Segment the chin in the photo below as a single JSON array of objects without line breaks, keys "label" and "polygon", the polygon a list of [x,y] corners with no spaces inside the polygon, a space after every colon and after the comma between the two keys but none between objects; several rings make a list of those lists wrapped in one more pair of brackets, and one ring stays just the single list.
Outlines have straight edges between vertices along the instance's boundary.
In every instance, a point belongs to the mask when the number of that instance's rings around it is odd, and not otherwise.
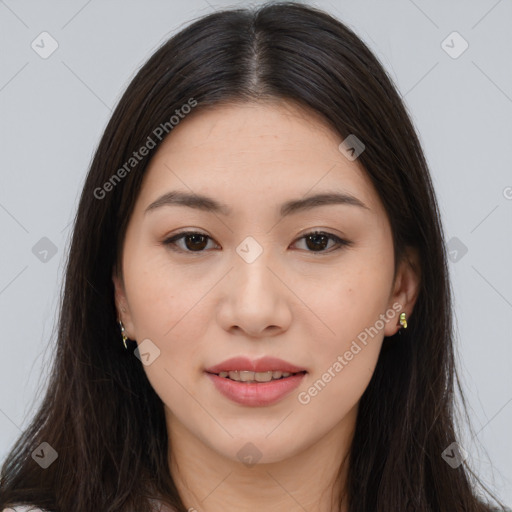
[{"label": "chin", "polygon": [[256,465],[278,463],[290,458],[297,454],[300,450],[297,440],[293,438],[293,445],[288,446],[285,444],[286,440],[280,438],[276,435],[275,439],[271,440],[265,437],[265,434],[252,436],[246,434],[243,436],[236,436],[228,441],[228,445],[213,447],[220,455],[235,462],[239,462],[248,467],[252,467]]}]

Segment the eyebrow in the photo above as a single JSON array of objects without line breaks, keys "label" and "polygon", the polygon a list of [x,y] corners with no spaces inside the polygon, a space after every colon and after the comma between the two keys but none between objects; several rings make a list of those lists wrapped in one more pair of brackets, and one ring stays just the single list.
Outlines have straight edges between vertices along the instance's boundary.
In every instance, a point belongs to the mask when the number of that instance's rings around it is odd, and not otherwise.
[{"label": "eyebrow", "polygon": [[[145,210],[145,214],[164,206],[178,205],[213,213],[218,213],[229,217],[233,211],[225,204],[221,203],[214,199],[200,194],[176,191],[171,191],[163,195],[150,204]],[[357,198],[347,193],[331,192],[325,192],[304,198],[288,201],[282,204],[280,210],[280,216],[283,217],[296,213],[309,210],[319,206],[339,204],[354,206],[370,210],[370,208]]]}]

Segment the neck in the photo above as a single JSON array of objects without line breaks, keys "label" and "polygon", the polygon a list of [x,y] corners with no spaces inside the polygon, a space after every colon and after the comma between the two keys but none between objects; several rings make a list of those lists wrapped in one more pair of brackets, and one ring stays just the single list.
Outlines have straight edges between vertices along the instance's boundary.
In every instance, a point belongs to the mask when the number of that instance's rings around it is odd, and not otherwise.
[{"label": "neck", "polygon": [[196,437],[168,410],[166,410],[169,435],[170,471],[183,502],[188,510],[200,512],[219,512],[264,510],[278,512],[317,512],[348,511],[345,496],[339,509],[340,498],[345,495],[345,487],[348,471],[348,453],[352,439],[357,411],[356,406],[338,425],[306,449],[278,462],[247,465],[219,454]]}]

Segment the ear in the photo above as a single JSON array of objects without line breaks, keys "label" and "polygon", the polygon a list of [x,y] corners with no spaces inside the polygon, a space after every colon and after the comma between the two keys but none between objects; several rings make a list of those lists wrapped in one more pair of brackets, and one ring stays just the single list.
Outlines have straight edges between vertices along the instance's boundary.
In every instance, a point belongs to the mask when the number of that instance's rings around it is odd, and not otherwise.
[{"label": "ear", "polygon": [[421,262],[417,248],[407,247],[398,268],[388,305],[388,309],[392,309],[397,312],[396,317],[397,321],[391,321],[387,322],[384,330],[384,336],[392,336],[397,333],[400,327],[398,320],[400,314],[405,312],[407,321],[411,318],[416,301],[419,293],[421,282]]},{"label": "ear", "polygon": [[122,321],[125,331],[126,336],[130,339],[135,339],[134,327],[125,291],[124,282],[122,276],[115,266],[113,270],[112,279],[114,284],[115,302],[118,320]]}]

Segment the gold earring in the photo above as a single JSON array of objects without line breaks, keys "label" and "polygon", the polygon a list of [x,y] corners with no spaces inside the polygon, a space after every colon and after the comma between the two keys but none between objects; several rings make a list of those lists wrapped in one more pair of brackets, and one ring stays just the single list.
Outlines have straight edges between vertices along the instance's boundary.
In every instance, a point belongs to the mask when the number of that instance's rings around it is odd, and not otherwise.
[{"label": "gold earring", "polygon": [[119,323],[121,330],[122,339],[125,349],[128,349],[126,341],[128,340],[128,339],[125,333],[125,329],[122,323],[122,321],[119,321]]},{"label": "gold earring", "polygon": [[406,314],[407,313],[403,312],[400,314],[400,318],[399,322],[401,326],[405,329],[407,329],[407,325]]}]

